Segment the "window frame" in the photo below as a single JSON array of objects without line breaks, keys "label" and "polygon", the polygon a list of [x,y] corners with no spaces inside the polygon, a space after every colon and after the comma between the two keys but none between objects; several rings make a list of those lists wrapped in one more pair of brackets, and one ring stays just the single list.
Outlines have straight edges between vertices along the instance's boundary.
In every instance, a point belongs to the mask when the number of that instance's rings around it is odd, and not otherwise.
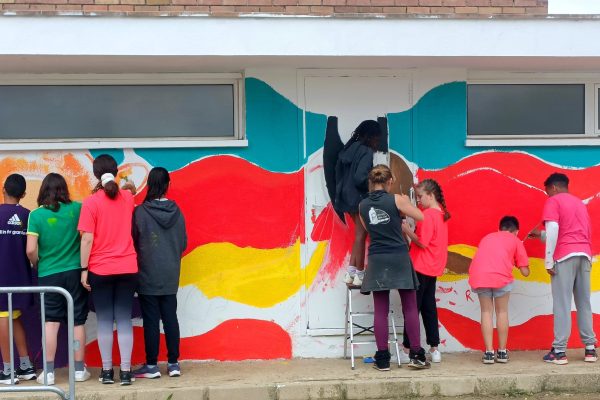
[{"label": "window frame", "polygon": [[[581,134],[575,134],[561,135],[557,134],[535,135],[470,135],[465,131],[466,139],[464,144],[468,147],[475,147],[490,146],[499,147],[508,146],[512,147],[519,146],[575,146],[600,145],[600,127],[598,123],[598,96],[596,87],[600,87],[600,74],[572,73],[500,72],[493,72],[469,71],[466,85],[489,84],[510,84],[514,85],[523,84],[580,84],[585,86],[585,118],[584,122],[585,132]],[[466,104],[467,110],[466,118],[468,118],[468,104]],[[467,97],[464,102],[467,103]]]},{"label": "window frame", "polygon": [[244,76],[240,73],[147,73],[143,74],[0,74],[0,86],[19,85],[39,86],[60,85],[64,86],[73,85],[189,85],[216,84],[233,84],[234,116],[234,136],[178,137],[158,138],[138,137],[109,138],[73,138],[47,139],[0,139],[0,149],[5,150],[68,150],[114,148],[166,148],[229,147],[247,147],[248,143],[245,134]]}]

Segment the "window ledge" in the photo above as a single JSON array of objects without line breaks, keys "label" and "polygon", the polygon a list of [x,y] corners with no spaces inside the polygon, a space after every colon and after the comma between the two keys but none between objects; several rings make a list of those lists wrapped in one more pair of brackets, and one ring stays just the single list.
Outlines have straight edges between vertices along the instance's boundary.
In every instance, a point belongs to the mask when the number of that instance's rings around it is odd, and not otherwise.
[{"label": "window ledge", "polygon": [[558,146],[596,146],[600,145],[600,137],[588,135],[563,135],[541,136],[518,136],[513,135],[509,136],[471,136],[467,138],[465,143],[466,147],[502,147],[541,146],[545,147]]},{"label": "window ledge", "polygon": [[5,151],[46,150],[79,150],[117,148],[202,148],[213,147],[217,148],[228,147],[247,147],[249,142],[245,139],[216,139],[208,138],[204,139],[172,138],[167,139],[159,138],[157,139],[116,139],[108,140],[104,139],[68,140],[57,139],[49,141],[29,140],[8,140],[0,141],[0,150]]}]

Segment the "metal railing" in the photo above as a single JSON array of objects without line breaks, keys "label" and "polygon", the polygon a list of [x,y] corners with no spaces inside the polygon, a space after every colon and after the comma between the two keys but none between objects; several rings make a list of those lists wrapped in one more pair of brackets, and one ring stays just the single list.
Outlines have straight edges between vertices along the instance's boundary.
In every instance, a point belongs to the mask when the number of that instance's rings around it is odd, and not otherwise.
[{"label": "metal railing", "polygon": [[[11,380],[10,386],[4,387],[0,387],[0,393],[45,392],[51,392],[56,394],[65,400],[75,400],[74,353],[75,349],[74,336],[74,312],[73,299],[69,292],[62,288],[58,287],[41,287],[0,287],[0,294],[8,294],[8,300],[9,338],[10,346]],[[12,295],[16,293],[39,293],[40,297],[41,307],[42,345],[43,368],[45,369],[46,365],[45,309],[44,298],[46,293],[56,293],[64,296],[67,302],[67,323],[68,345],[68,364],[69,388],[68,393],[58,387],[48,385],[47,375],[44,371],[44,384],[33,386],[16,386],[15,383],[13,321],[12,314],[13,312]],[[78,342],[78,346],[84,345]]]}]

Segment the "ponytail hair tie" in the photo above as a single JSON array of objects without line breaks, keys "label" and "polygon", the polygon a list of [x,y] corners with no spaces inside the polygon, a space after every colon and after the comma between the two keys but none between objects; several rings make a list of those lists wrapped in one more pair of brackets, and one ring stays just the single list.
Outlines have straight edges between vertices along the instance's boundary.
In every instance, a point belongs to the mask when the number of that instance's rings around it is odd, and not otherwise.
[{"label": "ponytail hair tie", "polygon": [[113,174],[109,173],[104,173],[101,177],[101,184],[104,188],[105,187],[107,183],[115,180],[115,176]]}]

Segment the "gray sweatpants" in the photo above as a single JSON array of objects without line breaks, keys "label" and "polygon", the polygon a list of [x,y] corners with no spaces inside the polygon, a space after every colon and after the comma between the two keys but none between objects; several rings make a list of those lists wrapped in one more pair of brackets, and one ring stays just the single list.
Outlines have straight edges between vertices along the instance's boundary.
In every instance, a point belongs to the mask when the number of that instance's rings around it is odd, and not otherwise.
[{"label": "gray sweatpants", "polygon": [[555,274],[551,279],[551,283],[553,302],[554,324],[554,339],[553,346],[556,352],[565,352],[571,331],[571,307],[573,297],[577,311],[577,324],[582,342],[586,345],[596,345],[596,339],[593,327],[592,314],[590,296],[591,292],[590,281],[591,263],[585,256],[574,256],[555,264]]}]

